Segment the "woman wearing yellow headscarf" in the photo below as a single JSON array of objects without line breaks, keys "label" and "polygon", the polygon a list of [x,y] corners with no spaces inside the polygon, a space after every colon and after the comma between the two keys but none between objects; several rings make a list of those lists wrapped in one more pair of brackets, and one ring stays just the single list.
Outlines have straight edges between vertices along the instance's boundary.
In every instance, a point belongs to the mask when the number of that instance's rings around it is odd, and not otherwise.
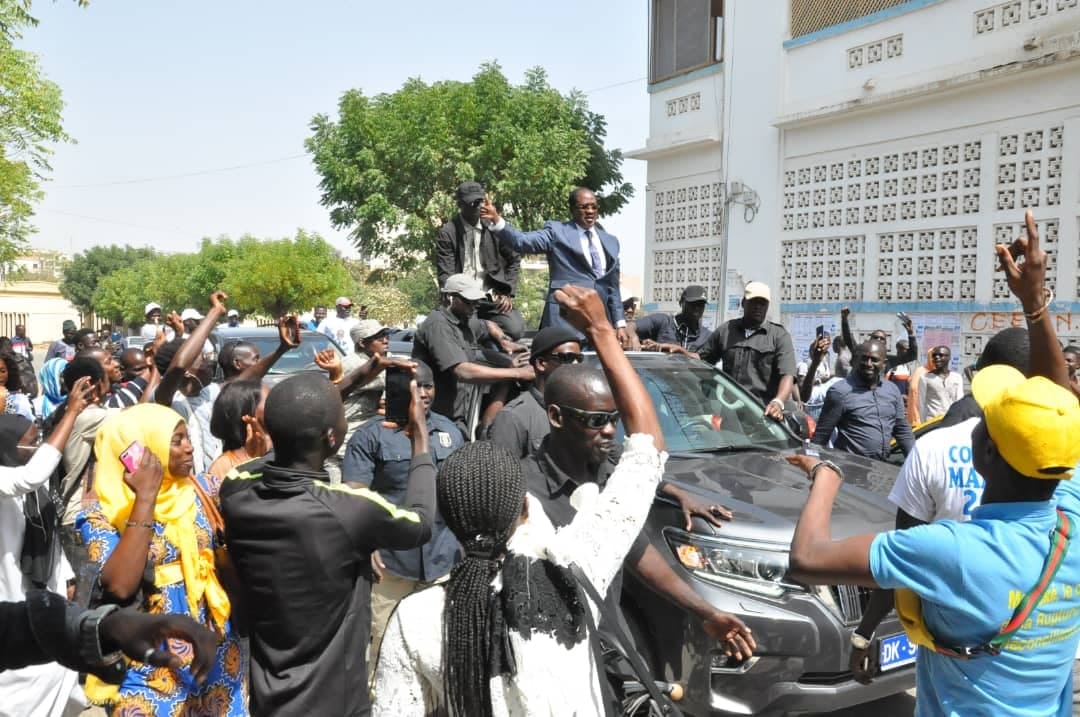
[{"label": "woman wearing yellow headscarf", "polygon": [[[102,602],[135,603],[146,612],[187,614],[223,635],[214,667],[201,687],[194,682],[189,668],[191,647],[181,642],[169,646],[186,657],[185,666],[175,670],[133,664],[118,689],[88,682],[87,692],[93,701],[106,705],[111,714],[170,717],[177,715],[247,715],[246,658],[230,622],[230,602],[216,575],[213,552],[217,544],[196,480],[204,495],[216,495],[217,485],[209,476],[193,476],[193,450],[184,420],[174,410],[155,404],[138,404],[107,418],[100,428],[95,444],[97,463],[94,486],[100,502],[82,513],[76,523],[90,556],[101,567],[98,596]],[[125,470],[119,456],[136,442],[145,448],[144,458],[133,474]]]}]

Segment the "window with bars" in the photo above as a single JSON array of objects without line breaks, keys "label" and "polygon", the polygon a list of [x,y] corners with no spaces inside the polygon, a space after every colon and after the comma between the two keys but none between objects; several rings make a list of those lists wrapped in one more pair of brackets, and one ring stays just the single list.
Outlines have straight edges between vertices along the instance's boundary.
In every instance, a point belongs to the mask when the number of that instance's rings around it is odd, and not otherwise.
[{"label": "window with bars", "polygon": [[650,83],[655,83],[721,61],[723,56],[723,0],[651,0],[651,17]]},{"label": "window with bars", "polygon": [[828,27],[859,18],[887,9],[908,3],[911,0],[791,0],[791,37],[794,38],[813,33]]}]

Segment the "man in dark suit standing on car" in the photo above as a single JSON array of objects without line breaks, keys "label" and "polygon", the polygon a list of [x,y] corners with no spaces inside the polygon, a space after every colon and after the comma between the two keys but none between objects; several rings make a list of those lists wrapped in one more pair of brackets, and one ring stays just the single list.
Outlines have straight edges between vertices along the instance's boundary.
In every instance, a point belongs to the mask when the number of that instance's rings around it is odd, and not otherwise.
[{"label": "man in dark suit standing on car", "polygon": [[485,200],[480,216],[491,224],[491,229],[503,245],[521,254],[545,254],[549,267],[549,288],[540,327],[567,325],[559,315],[559,308],[553,292],[567,284],[595,289],[603,302],[609,320],[616,328],[620,344],[626,347],[629,343],[620,290],[619,242],[617,238],[603,230],[597,223],[599,209],[594,192],[586,188],[576,188],[569,194],[569,207],[573,220],[568,222],[548,221],[540,230],[524,233],[504,221],[489,200]]},{"label": "man in dark suit standing on car", "polygon": [[497,324],[502,331],[514,340],[520,339],[524,331],[524,319],[514,304],[521,262],[520,255],[495,237],[491,229],[481,222],[481,210],[485,197],[485,188],[478,182],[465,182],[459,185],[455,193],[459,213],[439,230],[436,240],[436,257],[438,285],[442,291],[448,277],[458,274],[465,274],[481,283],[489,296],[477,304],[477,317]]}]

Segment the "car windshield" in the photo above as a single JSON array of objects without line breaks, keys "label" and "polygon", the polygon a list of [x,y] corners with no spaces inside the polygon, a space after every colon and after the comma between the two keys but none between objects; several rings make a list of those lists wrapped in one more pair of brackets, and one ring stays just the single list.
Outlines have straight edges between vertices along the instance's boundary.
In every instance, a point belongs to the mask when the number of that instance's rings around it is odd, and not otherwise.
[{"label": "car windshield", "polygon": [[762,406],[750,395],[720,371],[703,363],[694,363],[674,360],[668,365],[664,360],[635,365],[653,401],[670,452],[704,452],[724,450],[742,450],[763,447],[783,449],[792,447],[798,443],[782,426],[764,416]]},{"label": "car windshield", "polygon": [[[288,351],[276,361],[269,373],[274,374],[290,373],[311,370],[320,370],[314,362],[314,354],[334,345],[326,335],[311,333],[303,333],[301,345]],[[271,353],[277,348],[279,341],[276,335],[254,337],[250,336],[240,337],[228,337],[225,341],[243,340],[255,344],[258,348],[261,357]]]}]

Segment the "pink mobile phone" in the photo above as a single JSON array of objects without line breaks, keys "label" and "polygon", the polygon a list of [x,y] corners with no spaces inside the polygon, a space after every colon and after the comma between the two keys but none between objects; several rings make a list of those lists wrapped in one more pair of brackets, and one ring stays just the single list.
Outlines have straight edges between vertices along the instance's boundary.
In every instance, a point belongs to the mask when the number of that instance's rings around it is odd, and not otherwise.
[{"label": "pink mobile phone", "polygon": [[119,459],[124,466],[128,473],[134,474],[138,470],[145,452],[145,448],[139,441],[134,441],[120,454]]}]

